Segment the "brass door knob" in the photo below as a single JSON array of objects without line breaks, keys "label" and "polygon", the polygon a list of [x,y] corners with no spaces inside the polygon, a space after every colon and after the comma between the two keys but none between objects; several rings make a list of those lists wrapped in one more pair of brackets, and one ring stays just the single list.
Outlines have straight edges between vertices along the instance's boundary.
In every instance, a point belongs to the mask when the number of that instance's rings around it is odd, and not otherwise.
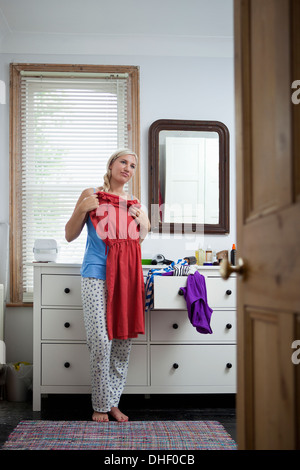
[{"label": "brass door knob", "polygon": [[247,274],[247,268],[246,264],[243,259],[239,258],[238,261],[238,265],[234,266],[229,263],[227,259],[223,259],[220,266],[220,273],[222,278],[226,280],[229,278],[232,273],[235,273],[241,276],[245,279]]}]

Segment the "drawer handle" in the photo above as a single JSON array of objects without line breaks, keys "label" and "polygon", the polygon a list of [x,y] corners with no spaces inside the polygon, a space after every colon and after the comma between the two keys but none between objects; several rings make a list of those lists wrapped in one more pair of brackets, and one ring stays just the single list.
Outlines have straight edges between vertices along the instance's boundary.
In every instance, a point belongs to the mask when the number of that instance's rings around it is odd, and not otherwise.
[{"label": "drawer handle", "polygon": [[180,366],[176,363],[174,363],[173,366],[174,369],[178,369],[179,367]]},{"label": "drawer handle", "polygon": [[227,329],[231,329],[232,328],[232,324],[228,323],[227,322],[226,327]]},{"label": "drawer handle", "polygon": [[230,290],[226,290],[226,295],[228,295],[228,296],[232,294],[232,291]]},{"label": "drawer handle", "polygon": [[64,291],[66,294],[70,293],[70,289],[69,288],[65,288]]},{"label": "drawer handle", "polygon": [[183,292],[182,289],[179,289],[178,294],[182,296],[183,295],[185,294]]},{"label": "drawer handle", "polygon": [[179,324],[175,323],[172,325],[173,329],[178,329],[178,325]]},{"label": "drawer handle", "polygon": [[69,368],[70,367],[70,363],[69,362],[65,362],[64,365],[65,368]]},{"label": "drawer handle", "polygon": [[70,323],[68,322],[67,321],[64,325],[65,328],[69,328],[70,327]]},{"label": "drawer handle", "polygon": [[228,369],[232,368],[232,364],[231,363],[227,363],[226,366]]}]

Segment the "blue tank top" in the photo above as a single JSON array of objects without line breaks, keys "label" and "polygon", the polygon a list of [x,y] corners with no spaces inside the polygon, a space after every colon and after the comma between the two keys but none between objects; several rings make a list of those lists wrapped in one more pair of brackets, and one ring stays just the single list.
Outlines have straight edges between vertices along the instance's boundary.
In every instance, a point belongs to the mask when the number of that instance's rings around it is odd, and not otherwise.
[{"label": "blue tank top", "polygon": [[80,272],[82,277],[89,277],[106,280],[106,269],[107,251],[105,255],[106,245],[102,239],[98,236],[96,231],[89,216],[86,223],[87,227],[87,236],[86,247],[84,256]]}]

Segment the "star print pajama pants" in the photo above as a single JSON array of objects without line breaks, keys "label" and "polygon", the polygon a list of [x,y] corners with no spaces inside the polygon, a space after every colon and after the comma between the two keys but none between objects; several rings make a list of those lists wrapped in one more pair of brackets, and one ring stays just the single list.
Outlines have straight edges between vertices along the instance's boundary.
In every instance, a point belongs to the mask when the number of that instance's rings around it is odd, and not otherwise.
[{"label": "star print pajama pants", "polygon": [[94,411],[103,412],[109,412],[113,406],[117,407],[126,382],[127,373],[130,353],[132,343],[132,339],[122,340],[108,340],[106,320],[106,310],[107,296],[106,281],[99,279],[82,277],[82,287],[81,292],[87,341],[87,345],[90,353],[91,381],[92,395],[92,404]]}]

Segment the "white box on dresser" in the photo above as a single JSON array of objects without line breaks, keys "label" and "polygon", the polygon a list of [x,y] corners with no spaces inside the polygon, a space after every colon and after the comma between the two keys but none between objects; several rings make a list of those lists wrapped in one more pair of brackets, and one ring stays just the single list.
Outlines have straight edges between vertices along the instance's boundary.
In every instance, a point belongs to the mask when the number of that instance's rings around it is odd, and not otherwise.
[{"label": "white box on dresser", "polygon": [[[214,310],[211,321],[213,335],[199,334],[189,321],[184,297],[178,294],[179,288],[186,284],[187,277],[169,276],[154,276],[154,308],[146,317],[146,334],[134,340],[130,360],[127,381],[124,393],[235,393],[236,353],[235,349],[236,337],[236,324],[235,277],[226,282],[221,279],[218,267],[200,267],[199,272],[205,276],[208,295],[209,306]],[[89,353],[87,349],[81,300],[81,288],[80,265],[76,264],[42,263],[34,263],[34,303],[33,314],[34,324],[33,365],[33,410],[41,410],[41,394],[58,393],[90,393]],[[150,266],[143,267],[145,277]]]}]

